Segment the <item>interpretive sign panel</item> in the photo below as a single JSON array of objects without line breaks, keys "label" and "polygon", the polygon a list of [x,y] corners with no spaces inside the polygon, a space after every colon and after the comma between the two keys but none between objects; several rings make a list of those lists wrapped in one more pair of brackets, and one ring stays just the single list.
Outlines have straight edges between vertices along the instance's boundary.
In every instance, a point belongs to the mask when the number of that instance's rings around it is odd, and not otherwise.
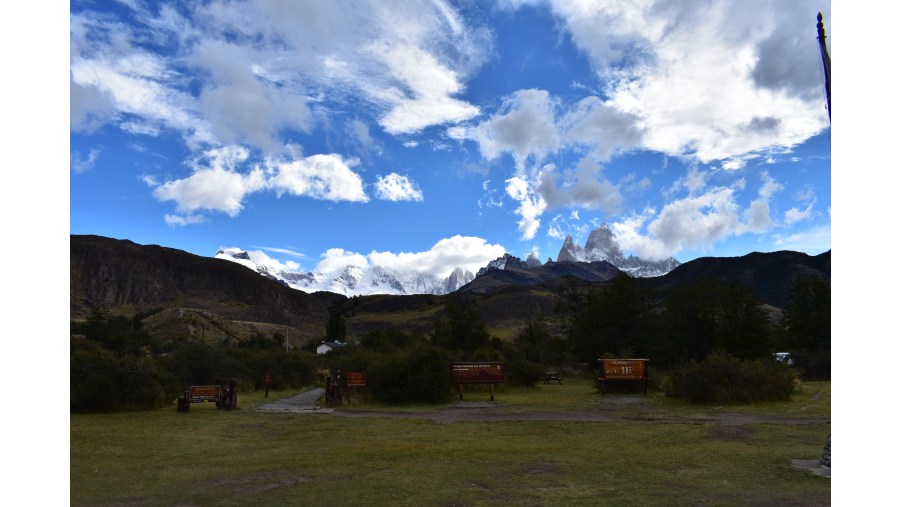
[{"label": "interpretive sign panel", "polygon": [[646,370],[645,365],[648,359],[601,359],[601,377],[607,379],[641,380],[646,377]]},{"label": "interpretive sign panel", "polygon": [[347,388],[366,387],[366,372],[349,372],[347,376]]},{"label": "interpretive sign panel", "polygon": [[451,379],[452,383],[461,384],[469,384],[500,383],[504,382],[503,363],[499,362],[461,362],[452,364],[451,371]]},{"label": "interpretive sign panel", "polygon": [[462,400],[464,384],[490,384],[491,401],[494,401],[494,385],[500,383],[504,382],[503,363],[499,362],[458,362],[451,365],[451,382],[457,384],[459,392],[459,399]]},{"label": "interpretive sign panel", "polygon": [[188,398],[191,403],[195,403],[207,401],[214,402],[218,402],[221,396],[221,386],[217,385],[204,385],[202,386],[191,386],[189,389],[189,394]]},{"label": "interpretive sign panel", "polygon": [[599,378],[601,390],[605,393],[605,382],[609,380],[638,380],[643,382],[645,395],[647,394],[648,380],[648,369],[647,364],[650,359],[600,359],[600,376]]}]

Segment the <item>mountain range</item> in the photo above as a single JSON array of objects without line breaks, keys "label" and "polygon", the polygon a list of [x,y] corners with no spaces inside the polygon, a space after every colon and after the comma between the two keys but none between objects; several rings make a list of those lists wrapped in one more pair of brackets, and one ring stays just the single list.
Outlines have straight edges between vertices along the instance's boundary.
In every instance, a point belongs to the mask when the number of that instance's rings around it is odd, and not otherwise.
[{"label": "mountain range", "polygon": [[557,256],[557,262],[583,262],[606,261],[632,276],[641,278],[662,276],[668,273],[680,265],[681,263],[672,257],[657,261],[646,260],[633,255],[624,256],[608,225],[604,224],[591,232],[583,248],[574,242],[571,235],[567,236]]},{"label": "mountain range", "polygon": [[[172,339],[196,338],[233,342],[263,336],[274,339],[280,333],[292,347],[321,339],[330,311],[339,311],[346,319],[347,339],[357,339],[373,329],[397,328],[424,333],[430,332],[434,321],[443,314],[446,302],[463,299],[475,303],[491,336],[510,340],[525,321],[543,317],[554,323],[553,332],[563,333],[566,316],[559,313],[562,295],[570,290],[599,288],[623,272],[607,261],[580,262],[574,261],[535,263],[533,259],[522,261],[509,254],[488,264],[472,281],[448,294],[373,295],[353,297],[326,291],[308,293],[293,289],[275,276],[263,276],[234,261],[206,257],[156,245],[140,245],[130,241],[89,235],[70,235],[70,320],[82,320],[98,309],[126,316],[149,332]],[[704,257],[680,265],[664,276],[638,279],[649,288],[660,291],[688,284],[706,276],[753,286],[761,302],[776,310],[784,305],[792,281],[799,276],[816,276],[831,281],[831,251],[814,256],[797,252],[783,251],[726,258]]]},{"label": "mountain range", "polygon": [[[510,272],[509,277],[536,282],[557,276],[565,270],[579,271],[584,268],[557,266],[562,263],[580,263],[607,262],[618,272],[624,272],[636,277],[656,277],[664,275],[681,264],[672,257],[661,261],[650,261],[632,255],[624,257],[608,225],[604,224],[591,232],[584,246],[576,245],[570,235],[566,238],[555,263],[550,259],[543,265],[534,253],[524,261],[508,253],[490,262],[475,274],[456,266],[446,266],[453,271],[446,277],[431,275],[411,266],[404,270],[389,269],[378,265],[370,266],[349,265],[339,271],[330,273],[294,271],[267,262],[268,258],[262,258],[236,247],[223,248],[216,252],[215,258],[227,260],[240,264],[272,280],[279,281],[292,288],[308,292],[326,291],[349,296],[384,294],[396,295],[423,294],[443,295],[459,290],[483,275],[498,270]],[[581,278],[596,281],[608,279],[608,267],[588,269]],[[493,282],[482,281],[469,291],[483,290]],[[527,271],[537,269],[533,274]]]}]

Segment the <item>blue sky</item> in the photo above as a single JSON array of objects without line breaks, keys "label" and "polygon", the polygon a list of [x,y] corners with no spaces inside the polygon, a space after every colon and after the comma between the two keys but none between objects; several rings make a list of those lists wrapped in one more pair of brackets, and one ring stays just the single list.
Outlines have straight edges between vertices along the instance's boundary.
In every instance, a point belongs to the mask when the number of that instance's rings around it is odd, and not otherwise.
[{"label": "blue sky", "polygon": [[623,2],[501,1],[497,2],[391,1],[320,2],[216,1],[183,4],[134,1],[70,3],[69,82],[70,233],[111,236],[211,256],[222,246],[258,250],[296,270],[360,261],[398,266],[428,258],[438,264],[482,265],[502,252],[554,260],[567,234],[582,244],[591,230],[608,222],[625,252],[648,258],[674,257],[683,262],[702,256],[734,256],[756,251],[797,250],[816,255],[831,248],[831,136],[814,22],[817,11],[830,23],[830,3],[803,1]]}]

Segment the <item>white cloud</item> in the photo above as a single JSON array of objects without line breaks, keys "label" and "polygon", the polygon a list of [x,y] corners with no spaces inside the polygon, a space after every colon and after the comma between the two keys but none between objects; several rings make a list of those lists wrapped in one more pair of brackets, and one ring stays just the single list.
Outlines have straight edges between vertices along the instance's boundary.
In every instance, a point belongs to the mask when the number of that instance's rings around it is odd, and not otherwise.
[{"label": "white cloud", "polygon": [[206,222],[207,220],[203,215],[189,215],[183,216],[177,215],[167,214],[163,217],[168,226],[183,226],[197,224]]},{"label": "white cloud", "polygon": [[[827,128],[828,121],[821,102],[820,84],[816,67],[819,63],[815,38],[809,36],[809,13],[822,9],[811,1],[793,2],[789,6],[773,1],[754,2],[726,1],[712,4],[602,1],[589,2],[550,1],[554,13],[561,18],[575,45],[589,57],[600,81],[608,84],[602,109],[618,113],[619,132],[632,132],[618,142],[623,145],[639,143],[641,147],[672,155],[692,157],[704,163],[728,159],[722,167],[734,170],[747,161],[738,157],[775,146],[791,147]],[[597,118],[594,123],[599,129],[614,121],[609,118]]]},{"label": "white cloud", "polygon": [[450,122],[455,123],[469,119],[479,114],[479,109],[472,105],[451,97],[463,90],[456,72],[439,63],[434,55],[418,47],[402,46],[373,48],[373,52],[385,62],[392,75],[401,81],[410,92],[396,99],[396,103],[388,114],[382,118],[381,124],[388,133],[397,134],[417,132],[428,126]]},{"label": "white cloud", "polygon": [[339,248],[331,248],[321,255],[321,259],[315,269],[316,273],[331,274],[342,271],[349,266],[353,266],[361,268],[365,268],[370,265],[366,256],[358,253],[352,252]]},{"label": "white cloud", "polygon": [[611,225],[614,234],[622,249],[635,252],[638,256],[649,259],[661,259],[671,256],[684,249],[706,248],[723,239],[748,233],[761,233],[769,230],[776,225],[771,218],[770,200],[784,187],[765,172],[761,174],[762,183],[758,191],[758,197],[742,210],[736,199],[736,191],[744,188],[746,181],[740,180],[731,187],[719,187],[711,188],[702,193],[691,192],[689,196],[674,201],[664,206],[658,214],[654,208],[647,208],[641,212],[632,214]]},{"label": "white cloud", "polygon": [[805,209],[801,210],[797,207],[793,207],[785,213],[785,222],[788,226],[798,222],[812,218],[813,214],[813,208],[815,204],[815,200],[812,200]]},{"label": "white cloud", "polygon": [[285,193],[298,196],[304,196],[322,200],[339,201],[366,202],[370,199],[364,192],[362,178],[350,169],[359,163],[356,159],[346,160],[335,154],[318,154],[306,158],[283,160],[267,160],[267,167],[276,174],[269,179],[269,186],[274,189],[279,197]]},{"label": "white cloud", "polygon": [[269,251],[297,258],[303,259],[307,257],[306,255],[300,252],[290,249],[278,247],[272,247],[260,246],[259,248]]},{"label": "white cloud", "polygon": [[[356,101],[380,117],[381,124],[389,133],[410,133],[430,126],[467,120],[480,113],[477,107],[456,97],[463,92],[465,79],[481,66],[493,49],[490,30],[464,22],[451,5],[443,1],[421,2],[363,0],[359,2],[278,2],[251,0],[244,2],[211,1],[180,10],[164,5],[156,12],[137,8],[128,13],[128,22],[84,9],[70,16],[71,78],[71,128],[87,131],[120,119],[122,115],[138,118],[124,124],[125,128],[170,128],[179,131],[192,149],[204,149],[210,145],[239,143],[251,145],[270,155],[279,154],[282,129],[310,131],[315,118],[309,97],[325,95],[334,101]],[[144,41],[175,48],[173,56],[154,53]],[[183,74],[185,67],[196,72],[191,80]]]},{"label": "white cloud", "polygon": [[600,160],[607,160],[617,153],[626,152],[640,145],[642,137],[642,129],[639,118],[629,113],[621,111],[602,101],[598,97],[592,96],[584,99],[574,105],[560,122],[564,131],[563,137],[566,142],[591,147],[594,157]]},{"label": "white cloud", "polygon": [[504,247],[498,244],[490,244],[482,238],[461,236],[457,235],[450,238],[441,239],[427,251],[414,253],[371,252],[368,257],[371,264],[394,270],[402,270],[413,269],[421,274],[442,277],[447,277],[454,268],[459,267],[474,273],[490,261],[502,256],[506,251]]},{"label": "white cloud", "polygon": [[375,184],[375,190],[376,196],[380,199],[394,201],[423,201],[423,194],[416,184],[407,177],[395,173],[391,173],[384,177],[378,175]]},{"label": "white cloud", "polygon": [[[759,193],[759,197],[753,201],[744,213],[746,223],[745,230],[752,232],[762,232],[768,229],[772,226],[772,220],[770,214],[770,202],[775,193],[782,189],[782,185],[778,183],[765,172],[761,174],[763,184],[760,188]],[[736,231],[739,233],[744,231]]]},{"label": "white cloud", "polygon": [[519,206],[515,211],[521,218],[518,224],[518,228],[521,233],[521,239],[529,240],[533,239],[540,225],[539,218],[547,207],[547,204],[541,195],[535,195],[530,185],[525,179],[518,177],[514,177],[506,180],[506,192],[510,197],[519,202]]},{"label": "white cloud", "polygon": [[338,155],[314,155],[306,158],[286,159],[266,159],[264,169],[257,164],[242,173],[242,168],[249,163],[249,150],[239,146],[228,146],[206,151],[192,163],[194,171],[189,177],[158,183],[154,177],[143,177],[144,182],[154,188],[153,196],[161,201],[174,201],[179,213],[192,213],[199,210],[220,211],[233,217],[239,214],[248,195],[265,190],[274,190],[279,197],[285,193],[322,200],[365,202],[369,200],[364,191],[362,179],[350,168],[358,162],[351,160],[347,161]]},{"label": "white cloud", "polygon": [[70,153],[70,165],[73,172],[80,174],[93,167],[100,155],[100,149],[91,149],[87,157],[83,159],[80,152],[76,151]]},{"label": "white cloud", "polygon": [[221,211],[233,217],[239,214],[243,207],[243,201],[246,195],[265,188],[265,177],[260,169],[256,169],[247,174],[243,174],[220,168],[204,168],[196,171],[189,177],[164,183],[153,191],[154,197],[161,201],[175,201],[177,210],[182,213],[189,213],[199,210]]},{"label": "white cloud", "polygon": [[538,192],[546,204],[547,208],[552,209],[564,207],[576,207],[601,210],[611,213],[618,211],[624,201],[618,187],[603,177],[601,168],[592,159],[586,158],[581,160],[574,171],[566,171],[559,174],[550,166],[545,166],[544,171],[539,175]]},{"label": "white cloud", "polygon": [[520,90],[505,98],[498,112],[476,126],[465,130],[457,129],[450,134],[458,139],[467,138],[476,141],[484,158],[491,160],[506,152],[511,153],[515,160],[517,168],[521,172],[530,157],[539,162],[544,156],[560,148],[560,138],[555,120],[557,104],[545,90]]},{"label": "white cloud", "polygon": [[783,249],[804,252],[813,255],[817,255],[831,249],[831,224],[817,226],[810,229],[792,234],[784,237],[780,237],[776,239],[776,245]]}]

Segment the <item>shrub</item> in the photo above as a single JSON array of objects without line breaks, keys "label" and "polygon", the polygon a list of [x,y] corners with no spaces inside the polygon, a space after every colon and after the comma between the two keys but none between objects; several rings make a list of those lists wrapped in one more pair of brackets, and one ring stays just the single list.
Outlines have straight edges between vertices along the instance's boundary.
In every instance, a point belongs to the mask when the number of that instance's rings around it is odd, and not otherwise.
[{"label": "shrub", "polygon": [[154,356],[122,353],[107,349],[93,340],[72,340],[70,352],[70,411],[115,411],[141,409],[152,409],[165,405],[177,396],[173,378],[169,372],[162,368]]},{"label": "shrub", "polygon": [[765,401],[788,401],[795,385],[796,372],[785,364],[769,359],[746,361],[739,360],[726,353],[716,352],[703,361],[690,363],[670,372],[666,391],[666,395],[685,399],[690,402],[705,404],[719,403],[723,404],[750,403]]},{"label": "shrub", "polygon": [[506,363],[505,379],[509,384],[525,387],[534,387],[539,379],[543,379],[545,372],[545,368],[538,363],[522,359],[512,359]]}]

